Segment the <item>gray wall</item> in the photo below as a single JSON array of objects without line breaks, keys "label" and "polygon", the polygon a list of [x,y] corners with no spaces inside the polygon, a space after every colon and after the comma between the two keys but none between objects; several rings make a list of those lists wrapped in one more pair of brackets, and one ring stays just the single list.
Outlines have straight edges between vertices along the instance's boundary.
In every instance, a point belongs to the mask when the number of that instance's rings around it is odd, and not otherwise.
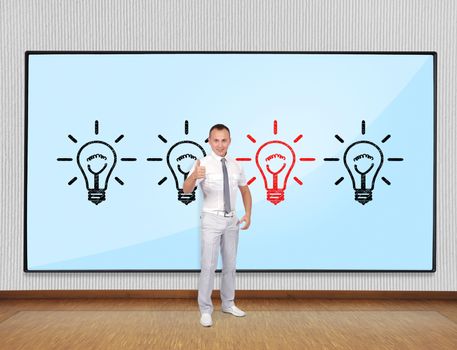
[{"label": "gray wall", "polygon": [[0,0],[0,134],[0,199],[0,290],[77,289],[196,289],[198,274],[134,273],[81,274],[75,273],[49,274],[24,274],[23,269],[24,127],[24,50],[312,50],[316,51],[359,50],[429,50],[438,52],[438,87],[437,272],[433,274],[311,273],[238,274],[238,289],[373,290],[402,290],[457,291],[456,221],[454,214],[457,192],[455,184],[456,126],[456,74],[457,2],[453,0],[392,0],[236,1],[183,1],[67,0]]}]

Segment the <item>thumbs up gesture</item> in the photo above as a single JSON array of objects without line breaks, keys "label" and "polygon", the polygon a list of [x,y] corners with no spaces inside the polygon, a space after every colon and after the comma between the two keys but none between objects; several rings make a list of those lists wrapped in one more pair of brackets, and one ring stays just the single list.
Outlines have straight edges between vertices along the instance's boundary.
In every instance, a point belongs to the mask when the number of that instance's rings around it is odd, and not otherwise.
[{"label": "thumbs up gesture", "polygon": [[196,165],[195,174],[197,179],[203,179],[205,178],[205,174],[206,170],[205,167],[200,165],[200,160],[197,160]]}]

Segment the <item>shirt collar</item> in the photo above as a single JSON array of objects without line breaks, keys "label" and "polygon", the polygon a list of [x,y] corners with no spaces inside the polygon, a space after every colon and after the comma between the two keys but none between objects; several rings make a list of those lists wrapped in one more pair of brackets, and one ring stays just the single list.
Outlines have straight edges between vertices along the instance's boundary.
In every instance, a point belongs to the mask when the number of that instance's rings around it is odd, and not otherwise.
[{"label": "shirt collar", "polygon": [[220,157],[222,156],[217,155],[214,151],[211,151],[211,155],[219,162],[220,162],[222,158],[226,158],[224,159],[228,160],[227,153],[225,157]]}]

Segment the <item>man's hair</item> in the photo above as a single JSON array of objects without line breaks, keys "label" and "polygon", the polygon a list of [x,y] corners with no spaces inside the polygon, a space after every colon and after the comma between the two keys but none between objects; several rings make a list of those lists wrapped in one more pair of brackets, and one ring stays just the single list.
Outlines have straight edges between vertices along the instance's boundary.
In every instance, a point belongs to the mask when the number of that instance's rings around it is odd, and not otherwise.
[{"label": "man's hair", "polygon": [[229,134],[230,137],[230,131],[228,127],[223,124],[217,124],[213,126],[212,126],[209,131],[209,137],[211,136],[211,132],[216,129],[217,130],[227,130]]}]

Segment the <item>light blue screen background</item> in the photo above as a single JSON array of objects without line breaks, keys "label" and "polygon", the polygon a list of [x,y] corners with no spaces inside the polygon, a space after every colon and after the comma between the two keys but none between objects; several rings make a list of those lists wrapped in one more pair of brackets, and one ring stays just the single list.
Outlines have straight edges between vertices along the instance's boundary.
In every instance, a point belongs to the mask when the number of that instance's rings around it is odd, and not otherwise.
[{"label": "light blue screen background", "polygon": [[[46,54],[29,56],[28,115],[27,259],[29,270],[199,270],[199,218],[201,191],[197,190],[197,201],[186,206],[177,201],[177,192],[166,162],[147,162],[150,157],[165,157],[168,150],[175,142],[188,139],[198,142],[209,152],[209,145],[204,143],[210,126],[216,123],[228,124],[232,134],[231,156],[253,158],[259,146],[266,141],[279,139],[292,145],[298,157],[315,157],[315,162],[297,162],[289,179],[284,201],[276,206],[266,200],[265,188],[254,162],[242,162],[248,179],[257,178],[250,186],[253,198],[252,227],[240,233],[237,269],[270,270],[431,270],[433,266],[433,158],[434,126],[433,55],[260,54]],[[355,201],[351,182],[343,162],[324,162],[327,157],[342,157],[346,148],[356,140],[370,140],[381,147],[385,157],[402,157],[404,162],[384,162],[377,179],[372,201],[363,206]],[[90,140],[101,140],[113,145],[119,157],[136,157],[136,162],[118,162],[110,179],[106,201],[97,206],[87,200],[87,190],[75,160],[78,149]],[[361,134],[361,120],[366,120],[366,135]],[[74,158],[72,162],[57,162],[58,157]],[[94,121],[99,120],[99,135],[94,134]],[[184,121],[189,121],[189,135],[184,134]],[[278,135],[273,134],[273,120],[278,122]],[[239,215],[243,215],[241,198],[237,203]],[[75,144],[67,137],[69,133],[79,141]],[[113,142],[121,134],[126,135],[119,143]],[[250,142],[246,134],[252,135],[258,142]],[[292,142],[300,133],[304,137],[296,143]],[[294,175],[303,182],[301,186],[293,180]],[[123,186],[114,180],[115,175],[124,182]],[[381,180],[382,175],[391,182],[390,186]],[[159,133],[169,141],[165,143],[158,138]],[[74,176],[78,178],[71,186],[67,184]],[[341,177],[345,178],[338,186],[334,183]],[[335,133],[346,141],[340,144]],[[388,133],[392,138],[381,143]],[[168,180],[158,185],[165,175]]]}]

